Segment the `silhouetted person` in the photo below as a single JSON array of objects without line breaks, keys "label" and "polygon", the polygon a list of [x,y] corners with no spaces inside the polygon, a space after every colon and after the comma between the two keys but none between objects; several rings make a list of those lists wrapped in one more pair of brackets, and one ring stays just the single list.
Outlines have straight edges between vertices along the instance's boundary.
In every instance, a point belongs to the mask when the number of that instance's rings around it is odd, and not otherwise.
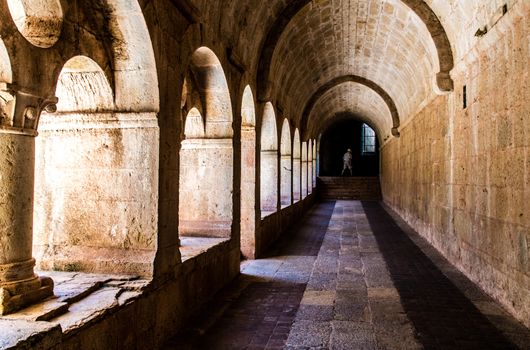
[{"label": "silhouetted person", "polygon": [[351,176],[353,175],[352,170],[352,153],[351,149],[348,149],[346,153],[343,156],[343,169],[341,175],[344,175],[345,170],[348,169],[350,173],[350,177]]}]

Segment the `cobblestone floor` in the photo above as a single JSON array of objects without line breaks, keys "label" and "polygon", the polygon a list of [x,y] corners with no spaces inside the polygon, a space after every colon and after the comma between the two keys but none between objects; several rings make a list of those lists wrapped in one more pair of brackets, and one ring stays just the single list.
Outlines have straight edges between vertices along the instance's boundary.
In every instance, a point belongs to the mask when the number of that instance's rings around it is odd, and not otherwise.
[{"label": "cobblestone floor", "polygon": [[176,336],[165,349],[519,349],[530,349],[530,331],[515,320],[446,261],[428,244],[398,218],[376,202],[338,201],[320,204],[294,229],[283,238],[267,258],[242,263],[242,276],[225,290],[207,307],[208,315],[196,320],[196,327]]}]

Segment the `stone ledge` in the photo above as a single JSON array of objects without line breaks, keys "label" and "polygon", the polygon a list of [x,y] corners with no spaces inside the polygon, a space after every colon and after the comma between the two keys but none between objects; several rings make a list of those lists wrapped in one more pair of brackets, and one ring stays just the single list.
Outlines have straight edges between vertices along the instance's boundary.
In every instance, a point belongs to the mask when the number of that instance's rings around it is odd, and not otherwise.
[{"label": "stone ledge", "polygon": [[220,238],[198,237],[180,237],[181,246],[180,247],[181,259],[182,263],[206,253],[219,246],[230,241],[230,239],[226,238]]},{"label": "stone ledge", "polygon": [[55,282],[55,295],[38,304],[33,305],[13,314],[0,317],[0,328],[2,336],[0,340],[0,349],[9,349],[14,348],[21,349],[32,348],[36,343],[40,347],[49,348],[61,341],[62,335],[74,332],[80,329],[99,318],[140,296],[149,284],[149,280],[140,280],[137,276],[93,274],[66,272],[45,271],[46,275],[52,277]]}]

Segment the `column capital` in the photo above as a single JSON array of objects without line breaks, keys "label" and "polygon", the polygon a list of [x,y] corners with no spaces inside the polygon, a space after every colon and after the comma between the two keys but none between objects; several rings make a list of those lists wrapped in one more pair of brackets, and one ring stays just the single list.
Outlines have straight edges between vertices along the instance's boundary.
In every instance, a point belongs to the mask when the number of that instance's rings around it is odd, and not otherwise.
[{"label": "column capital", "polygon": [[58,100],[56,96],[48,97],[43,97],[12,84],[6,84],[3,86],[0,85],[0,133],[7,133],[24,135],[29,136],[37,136],[38,122],[43,109],[52,114],[57,109],[56,104]]}]

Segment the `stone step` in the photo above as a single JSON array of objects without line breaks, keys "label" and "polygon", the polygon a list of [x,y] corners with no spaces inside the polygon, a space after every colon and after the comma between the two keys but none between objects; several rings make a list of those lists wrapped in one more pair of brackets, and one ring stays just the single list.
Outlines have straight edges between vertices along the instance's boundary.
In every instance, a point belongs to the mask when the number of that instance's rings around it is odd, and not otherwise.
[{"label": "stone step", "polygon": [[342,199],[359,200],[381,200],[381,192],[379,178],[377,177],[319,177],[317,181],[317,187],[319,195],[322,200]]}]

